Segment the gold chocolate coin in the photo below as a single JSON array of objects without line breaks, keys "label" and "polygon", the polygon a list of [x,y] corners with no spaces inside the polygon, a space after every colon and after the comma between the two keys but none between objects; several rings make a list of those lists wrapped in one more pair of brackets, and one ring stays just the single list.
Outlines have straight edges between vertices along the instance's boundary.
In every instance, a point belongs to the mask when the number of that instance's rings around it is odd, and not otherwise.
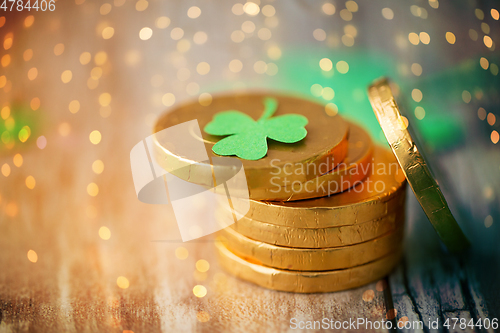
[{"label": "gold chocolate coin", "polygon": [[235,276],[247,281],[269,289],[281,291],[303,293],[310,293],[331,292],[355,288],[377,280],[385,276],[392,271],[399,261],[401,257],[401,251],[399,250],[375,261],[359,266],[346,269],[319,272],[305,271],[297,271],[283,270],[264,266],[242,259],[227,249],[223,243],[217,242],[216,246],[219,262],[224,269]]},{"label": "gold chocolate coin", "polygon": [[387,80],[383,79],[371,85],[368,92],[370,101],[376,116],[389,143],[416,197],[440,238],[450,251],[457,252],[466,249],[470,244],[451,212],[445,199],[436,181],[432,175],[424,159],[418,149],[408,130],[405,122],[400,112]]},{"label": "gold chocolate coin", "polygon": [[270,187],[250,189],[250,198],[258,200],[269,200],[290,201],[322,197],[341,192],[349,188],[362,181],[367,175],[370,169],[370,164],[373,152],[373,145],[368,133],[360,127],[349,122],[349,134],[347,155],[344,160],[332,170],[315,178],[305,182],[291,181],[287,175],[282,179],[283,185],[276,183],[277,178],[271,178]]},{"label": "gold chocolate coin", "polygon": [[231,228],[227,228],[220,231],[219,238],[221,241],[225,241],[225,246],[240,257],[262,265],[281,269],[307,271],[323,271],[328,270],[343,269],[360,265],[376,260],[400,249],[402,242],[404,229],[402,225],[396,230],[388,233],[378,238],[362,243],[340,247],[330,248],[312,249],[294,248],[274,245],[250,239],[240,234]]},{"label": "gold chocolate coin", "polygon": [[[306,200],[283,202],[249,200],[250,207],[245,216],[250,219],[276,225],[298,228],[322,228],[344,226],[358,224],[378,219],[399,208],[404,206],[406,181],[397,161],[390,150],[376,146],[373,154],[373,158],[370,164],[369,176],[361,183],[346,191],[327,197]],[[237,219],[242,218],[237,202],[234,206],[234,211]]]},{"label": "gold chocolate coin", "polygon": [[[154,131],[156,133],[170,127],[193,120],[197,120],[202,133],[197,139],[204,143],[209,160],[219,156],[212,152],[212,146],[223,137],[209,135],[202,130],[213,118],[219,111],[236,110],[244,113],[256,120],[261,116],[264,110],[264,99],[268,97],[274,98],[279,102],[274,117],[287,114],[297,114],[305,116],[308,120],[306,127],[307,137],[296,143],[282,143],[268,139],[268,152],[264,158],[257,160],[241,160],[244,168],[249,189],[272,187],[271,178],[274,184],[283,185],[284,180],[303,183],[331,170],[345,159],[347,150],[348,124],[339,116],[329,116],[322,105],[303,99],[273,94],[248,93],[214,97],[209,106],[204,106],[197,102],[182,105],[165,114],[157,121]],[[213,186],[213,173],[225,174],[229,173],[224,165],[212,165],[210,161],[194,161],[189,159],[174,146],[162,141],[157,134],[154,146],[156,160],[161,167],[184,180],[201,185]],[[197,136],[197,131],[193,128],[190,135]]]},{"label": "gold chocolate coin", "polygon": [[[353,225],[327,228],[302,228],[286,227],[262,222],[243,217],[230,226],[235,231],[251,239],[275,245],[296,248],[324,248],[339,247],[361,243],[374,239],[394,230],[399,226],[403,225],[405,217],[404,208],[398,208],[397,210],[375,220]],[[224,214],[218,214],[217,219],[223,219]],[[224,225],[228,225],[232,221],[224,221]]]}]

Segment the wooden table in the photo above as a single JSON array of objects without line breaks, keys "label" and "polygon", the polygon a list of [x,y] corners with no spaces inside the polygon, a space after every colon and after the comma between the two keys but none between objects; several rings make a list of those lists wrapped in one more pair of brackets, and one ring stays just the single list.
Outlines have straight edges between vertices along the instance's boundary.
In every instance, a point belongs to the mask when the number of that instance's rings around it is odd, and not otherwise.
[{"label": "wooden table", "polygon": [[[450,190],[458,198],[454,206],[463,209],[466,219],[461,221],[475,245],[471,255],[459,258],[446,255],[413,195],[409,192],[406,252],[401,265],[387,278],[353,290],[335,293],[306,295],[270,291],[239,280],[222,272],[214,258],[213,237],[182,244],[170,207],[143,204],[136,199],[129,163],[129,153],[133,145],[148,135],[156,116],[163,111],[162,95],[174,93],[177,102],[192,98],[186,91],[187,84],[209,85],[210,80],[228,80],[238,86],[241,79],[225,69],[230,59],[236,57],[252,59],[251,48],[226,47],[227,52],[218,55],[217,50],[234,43],[220,36],[220,28],[242,19],[231,14],[232,1],[212,7],[201,4],[204,16],[223,12],[228,21],[213,26],[186,18],[185,12],[189,6],[179,3],[150,2],[147,11],[137,12],[135,3],[116,0],[110,12],[102,16],[102,2],[88,1],[78,6],[72,1],[56,1],[56,12],[35,13],[33,26],[25,27],[27,13],[7,14],[0,36],[13,33],[13,45],[0,55],[9,54],[12,61],[0,70],[7,80],[0,89],[0,108],[18,102],[27,107],[35,104],[27,113],[33,121],[32,134],[26,143],[17,142],[13,148],[1,150],[0,165],[8,164],[10,172],[0,175],[0,332],[36,331],[135,332],[163,331],[238,332],[289,331],[292,319],[311,321],[327,318],[341,321],[362,318],[372,321],[392,320],[394,327],[400,322],[422,320],[426,327],[407,331],[444,331],[429,329],[428,320],[458,317],[474,319],[499,316],[498,184],[499,153],[488,145],[476,146],[472,138],[464,147],[435,159],[446,173],[464,179]],[[212,47],[202,47],[192,42],[189,56],[176,51],[176,42],[169,37],[174,26],[183,26],[188,39],[198,30],[205,29]],[[211,78],[196,74],[196,63],[212,58]],[[163,13],[171,17],[171,25],[165,30],[154,28],[154,20]],[[138,31],[145,26],[153,27],[152,40],[141,41]],[[200,258],[209,261],[210,268],[205,274],[196,270],[195,264]],[[205,297],[198,298],[192,293],[195,285],[204,285],[208,291]],[[105,170],[98,175],[92,168],[94,160],[103,160]],[[98,145],[90,142],[89,136],[96,129],[103,135]],[[180,68],[190,68],[190,77],[186,82],[178,79]],[[91,64],[82,65],[79,60],[84,51],[92,54]],[[102,39],[102,30],[107,26],[115,28],[111,39]],[[484,228],[483,219],[489,214],[496,219],[491,229]],[[188,250],[188,257],[180,260],[175,253],[180,246]],[[96,196],[89,195],[87,187],[94,182],[100,191]],[[102,226],[109,229],[111,236],[107,241],[98,234]],[[71,81],[63,84],[61,76],[65,70],[72,70]],[[69,105],[75,99],[81,104],[77,113],[69,112]],[[119,277],[125,277],[130,286],[121,289],[116,282]],[[34,177],[36,184],[32,190],[25,184],[28,176]],[[250,67],[248,78],[258,85],[260,81]],[[54,49],[59,42],[64,44],[62,55],[55,55]],[[43,135],[48,143],[42,150],[36,142]],[[24,162],[17,168],[13,157],[20,153]],[[28,70],[37,67],[36,79],[29,80]],[[99,99],[103,93],[110,93],[111,104]],[[25,62],[26,49],[33,49],[33,57]],[[97,59],[101,51],[106,52],[107,60]],[[12,107],[11,114],[16,117],[18,110]],[[40,108],[36,107],[35,98],[40,98]],[[364,331],[392,331],[369,329]]]}]

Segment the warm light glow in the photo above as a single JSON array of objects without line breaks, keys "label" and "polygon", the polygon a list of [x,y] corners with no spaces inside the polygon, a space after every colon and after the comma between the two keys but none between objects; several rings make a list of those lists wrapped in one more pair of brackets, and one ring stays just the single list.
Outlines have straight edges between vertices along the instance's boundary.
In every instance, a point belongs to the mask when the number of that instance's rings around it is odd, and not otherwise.
[{"label": "warm light glow", "polygon": [[236,43],[239,43],[243,41],[245,37],[245,35],[243,31],[239,30],[236,30],[231,33],[231,40]]},{"label": "warm light glow", "polygon": [[277,60],[281,58],[282,54],[281,50],[279,47],[275,46],[272,46],[268,48],[267,53],[268,57],[274,60]]},{"label": "warm light glow", "polygon": [[23,163],[23,158],[21,154],[17,153],[13,158],[13,162],[16,167],[21,167]]},{"label": "warm light glow", "polygon": [[318,29],[320,28],[313,30],[313,36],[316,40],[320,41],[324,41],[326,38],[326,32],[322,29]]},{"label": "warm light glow", "polygon": [[160,29],[164,29],[168,27],[169,26],[171,21],[170,20],[168,17],[164,16],[160,17],[158,17],[155,22],[155,26]]},{"label": "warm light glow", "polygon": [[262,14],[267,17],[271,17],[275,15],[276,11],[274,7],[271,5],[265,5],[262,9]]},{"label": "warm light glow", "polygon": [[251,16],[255,16],[259,13],[260,9],[258,5],[256,3],[252,2],[246,2],[243,6],[243,11],[247,14]]},{"label": "warm light glow", "polygon": [[141,29],[139,33],[139,36],[141,40],[147,40],[151,38],[153,33],[152,29],[148,27],[145,27]]},{"label": "warm light glow", "polygon": [[476,17],[480,20],[483,20],[484,18],[484,13],[481,9],[477,8],[476,10],[475,8],[475,13]]},{"label": "warm light glow", "polygon": [[167,93],[162,96],[162,101],[163,105],[168,107],[169,106],[173,105],[175,102],[175,96],[171,93]]},{"label": "warm light glow", "polygon": [[24,51],[23,55],[23,59],[24,61],[28,61],[32,59],[33,55],[33,51],[32,49],[28,49]]},{"label": "warm light glow", "polygon": [[72,77],[72,73],[71,70],[65,70],[61,75],[61,79],[63,83],[67,83],[71,81]]},{"label": "warm light glow", "polygon": [[322,10],[325,14],[330,15],[334,15],[336,10],[334,5],[330,3],[326,3],[322,5]]},{"label": "warm light glow", "polygon": [[173,29],[172,30],[170,34],[170,35],[173,40],[179,40],[184,36],[184,32],[182,28],[177,27]]},{"label": "warm light glow", "polygon": [[239,60],[237,59],[233,59],[229,64],[229,68],[231,72],[236,73],[240,72],[241,71],[243,67],[243,63]]},{"label": "warm light glow", "polygon": [[84,65],[88,64],[91,60],[91,54],[88,52],[84,52],[80,55],[79,60],[82,65]]},{"label": "warm light glow", "polygon": [[497,9],[491,9],[491,15],[494,20],[499,20],[500,17],[499,12]]},{"label": "warm light glow", "polygon": [[2,56],[1,60],[0,60],[2,67],[6,67],[10,64],[11,60],[11,58],[9,54],[5,54],[7,55]]},{"label": "warm light glow", "polygon": [[39,138],[38,136],[36,143],[38,148],[40,149],[44,149],[46,147],[47,143],[47,138],[46,140],[45,136],[40,136]]},{"label": "warm light glow", "polygon": [[466,90],[465,89],[462,93],[462,99],[465,103],[469,103],[471,101],[472,97],[470,92]]},{"label": "warm light glow", "polygon": [[92,167],[93,172],[97,174],[101,174],[103,172],[104,168],[104,164],[101,160],[97,160],[93,162]]},{"label": "warm light glow", "polygon": [[352,12],[347,9],[342,9],[340,12],[340,14],[341,18],[345,21],[351,21],[353,17],[353,16]]},{"label": "warm light glow", "polygon": [[99,66],[103,65],[107,60],[107,53],[104,51],[100,51],[95,55],[94,60],[95,64]]},{"label": "warm light glow", "polygon": [[232,13],[235,15],[239,16],[244,14],[245,13],[243,8],[243,4],[239,3],[237,3],[233,5],[232,9]]},{"label": "warm light glow", "polygon": [[6,163],[4,164],[3,164],[1,168],[1,172],[4,177],[8,177],[10,175],[11,171],[11,170],[10,166]]},{"label": "warm light glow", "polygon": [[358,10],[358,5],[355,1],[351,0],[350,0],[345,3],[346,9],[350,11],[351,12],[357,12]]},{"label": "warm light glow", "polygon": [[66,122],[64,122],[60,124],[58,130],[60,135],[64,137],[68,136],[70,134],[71,130],[71,126]]},{"label": "warm light glow", "polygon": [[200,8],[196,6],[193,6],[189,8],[187,12],[187,16],[192,19],[198,18],[201,14],[201,10]]},{"label": "warm light glow", "polygon": [[480,66],[485,70],[487,70],[489,66],[489,62],[486,58],[482,57],[480,59]]},{"label": "warm light glow", "polygon": [[269,40],[272,36],[271,30],[270,30],[267,28],[260,28],[257,34],[258,38],[264,41]]},{"label": "warm light glow", "polygon": [[26,17],[24,21],[24,26],[27,28],[31,27],[33,24],[35,19],[33,15],[30,15]]},{"label": "warm light glow", "polygon": [[61,55],[64,51],[65,49],[65,47],[63,43],[59,43],[55,45],[54,50],[54,54],[57,56]]},{"label": "warm light glow", "polygon": [[107,27],[103,29],[102,34],[102,38],[107,40],[108,39],[112,38],[114,34],[114,28],[110,27]]},{"label": "warm light glow", "polygon": [[95,130],[91,132],[89,136],[89,139],[91,143],[95,144],[95,145],[100,143],[102,136],[101,138],[101,133],[97,130]]},{"label": "warm light glow", "polygon": [[89,195],[94,197],[98,195],[99,191],[98,185],[94,183],[91,183],[87,185],[87,192]]},{"label": "warm light glow", "polygon": [[78,100],[74,100],[69,103],[69,111],[74,114],[75,113],[77,113],[80,109],[80,104]]},{"label": "warm light glow", "polygon": [[109,240],[111,236],[111,234],[110,229],[104,226],[101,226],[98,232],[100,238],[104,240]]},{"label": "warm light glow", "polygon": [[202,31],[199,31],[195,33],[193,37],[193,42],[196,44],[201,45],[207,42],[208,37],[206,33]]},{"label": "warm light glow", "polygon": [[411,95],[412,95],[412,99],[416,102],[420,102],[422,100],[423,96],[422,92],[418,89],[413,89]]},{"label": "warm light glow", "polygon": [[130,285],[129,281],[126,277],[122,276],[119,276],[117,279],[117,286],[122,289],[127,289]]},{"label": "warm light glow", "polygon": [[35,111],[39,109],[41,102],[39,98],[36,97],[32,99],[30,103],[30,107]]},{"label": "warm light glow", "polygon": [[108,93],[101,93],[99,97],[99,104],[102,106],[108,106],[111,102],[112,98],[110,94]]},{"label": "warm light glow", "polygon": [[392,9],[386,7],[382,9],[382,16],[387,20],[392,20],[394,17],[394,13]]},{"label": "warm light glow", "polygon": [[196,70],[197,68],[197,72],[201,75],[205,75],[208,74],[210,70],[210,66],[209,64],[205,62],[202,62],[198,64]]},{"label": "warm light glow", "polygon": [[35,263],[38,261],[38,257],[37,253],[33,250],[30,249],[27,253],[27,257],[30,262]]},{"label": "warm light glow", "polygon": [[35,80],[38,74],[38,71],[36,67],[32,67],[28,72],[28,79],[32,81],[33,80]]},{"label": "warm light glow", "polygon": [[196,285],[193,289],[193,294],[197,297],[201,298],[207,295],[207,290],[204,286],[200,285]]},{"label": "warm light glow", "polygon": [[425,32],[421,32],[419,36],[420,40],[423,44],[429,44],[430,42],[430,38],[429,34]]},{"label": "warm light glow", "polygon": [[420,106],[417,106],[415,109],[415,117],[420,120],[424,119],[425,115],[425,109]]},{"label": "warm light glow", "polygon": [[349,66],[347,62],[343,61],[338,61],[336,65],[336,69],[337,69],[339,73],[344,74],[346,74],[349,70]]},{"label": "warm light glow", "polygon": [[254,23],[251,21],[246,21],[242,23],[241,30],[245,32],[246,33],[250,33],[254,32],[256,27]]},{"label": "warm light glow", "polygon": [[141,12],[147,9],[149,4],[148,1],[144,0],[139,0],[138,2],[137,0],[135,7],[137,11]]},{"label": "warm light glow", "polygon": [[411,44],[416,45],[418,45],[420,41],[419,39],[419,35],[417,35],[417,34],[413,32],[408,35],[408,38]]},{"label": "warm light glow", "polygon": [[200,272],[207,272],[209,270],[210,266],[208,262],[209,261],[203,260],[205,259],[201,259],[197,261],[195,265],[197,270]]},{"label": "warm light glow", "polygon": [[456,39],[455,35],[451,32],[446,32],[446,36],[445,34],[446,39],[449,44],[455,44],[456,40]]},{"label": "warm light glow", "polygon": [[34,189],[35,185],[36,185],[36,181],[34,177],[30,175],[30,176],[27,177],[25,181],[26,186],[30,189]]},{"label": "warm light glow", "polygon": [[186,248],[182,247],[178,247],[175,251],[175,255],[177,258],[181,260],[185,260],[188,256],[188,250]]},{"label": "warm light glow", "polygon": [[325,107],[325,111],[327,115],[332,117],[337,115],[338,113],[338,106],[336,104],[332,103],[328,103]]},{"label": "warm light glow", "polygon": [[496,121],[496,117],[493,113],[489,113],[487,117],[487,122],[490,126],[494,126],[494,125]]},{"label": "warm light glow", "polygon": [[99,9],[101,15],[105,15],[109,14],[112,9],[112,5],[108,3],[104,3],[106,4],[101,5],[100,10]]},{"label": "warm light glow", "polygon": [[322,91],[322,97],[326,100],[332,100],[334,98],[335,94],[334,90],[333,89],[329,87],[324,87]]},{"label": "warm light glow", "polygon": [[320,68],[324,71],[329,71],[333,68],[333,64],[331,60],[327,58],[324,58],[320,60],[319,63]]},{"label": "warm light glow", "polygon": [[31,130],[29,126],[25,125],[27,126],[23,126],[23,127],[19,132],[18,137],[20,141],[24,143],[25,142],[27,141],[31,134]]},{"label": "warm light glow", "polygon": [[483,41],[486,47],[491,48],[493,46],[493,42],[490,36],[485,35],[483,38]]},{"label": "warm light glow", "polygon": [[212,98],[211,94],[207,93],[201,93],[199,97],[199,104],[203,106],[209,106],[212,102]]},{"label": "warm light glow", "polygon": [[493,144],[497,144],[499,141],[500,137],[499,133],[495,130],[493,130],[491,134],[491,140]]},{"label": "warm light glow", "polygon": [[411,66],[411,70],[414,75],[416,76],[420,76],[422,73],[422,67],[421,65],[417,63],[413,63]]}]

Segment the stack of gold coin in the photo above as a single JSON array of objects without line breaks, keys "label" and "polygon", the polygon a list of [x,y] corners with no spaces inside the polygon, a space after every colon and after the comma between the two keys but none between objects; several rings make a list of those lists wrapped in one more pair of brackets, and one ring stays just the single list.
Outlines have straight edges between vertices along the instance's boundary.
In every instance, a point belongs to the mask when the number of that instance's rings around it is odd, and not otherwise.
[{"label": "stack of gold coin", "polygon": [[[219,232],[216,250],[222,267],[241,279],[275,290],[306,293],[335,291],[358,287],[387,275],[399,261],[402,250],[405,213],[405,178],[392,151],[373,144],[367,132],[358,125],[348,122],[319,104],[299,98],[269,94],[237,94],[229,96],[216,97],[208,107],[193,102],[180,107],[160,118],[154,130],[158,131],[195,118],[203,129],[219,111],[238,110],[257,120],[264,109],[263,100],[271,96],[279,102],[274,116],[297,114],[307,117],[307,136],[298,143],[281,143],[268,140],[269,149],[266,156],[258,160],[242,160],[250,199],[242,206],[233,200],[231,205],[218,205],[216,216],[221,225],[231,225]],[[217,156],[211,149],[221,138],[201,133],[210,159]],[[190,170],[186,175],[176,175],[203,185],[203,179]],[[161,147],[159,154],[166,161],[165,155],[183,160],[166,147]],[[206,172],[213,172],[214,166],[208,162],[195,165],[198,172],[204,167]]]}]

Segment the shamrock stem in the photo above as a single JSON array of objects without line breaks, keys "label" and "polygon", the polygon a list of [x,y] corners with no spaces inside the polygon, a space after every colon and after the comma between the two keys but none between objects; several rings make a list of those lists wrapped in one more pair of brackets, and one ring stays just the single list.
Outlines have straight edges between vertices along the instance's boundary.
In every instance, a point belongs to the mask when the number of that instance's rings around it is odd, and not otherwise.
[{"label": "shamrock stem", "polygon": [[273,115],[276,110],[278,105],[278,101],[274,98],[269,98],[269,97],[264,99],[264,104],[265,108],[263,113],[261,117],[259,118],[258,122],[265,120],[269,118]]}]

